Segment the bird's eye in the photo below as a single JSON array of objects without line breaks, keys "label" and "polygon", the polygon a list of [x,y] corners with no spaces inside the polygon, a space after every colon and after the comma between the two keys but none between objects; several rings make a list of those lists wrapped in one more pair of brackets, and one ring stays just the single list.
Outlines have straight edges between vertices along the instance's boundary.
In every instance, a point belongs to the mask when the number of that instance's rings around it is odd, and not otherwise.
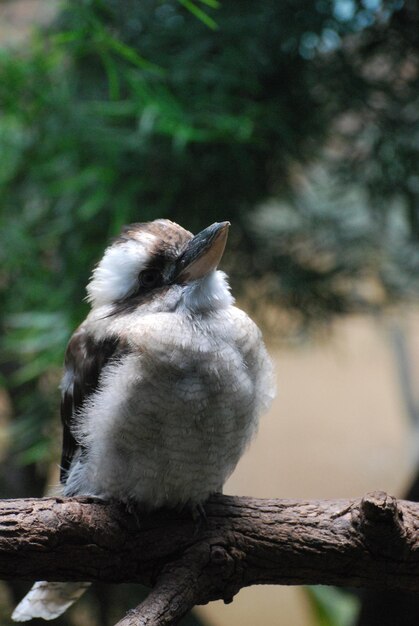
[{"label": "bird's eye", "polygon": [[156,269],[151,268],[142,271],[139,275],[139,282],[141,287],[147,288],[151,288],[157,286],[161,281],[161,275],[160,271]]}]

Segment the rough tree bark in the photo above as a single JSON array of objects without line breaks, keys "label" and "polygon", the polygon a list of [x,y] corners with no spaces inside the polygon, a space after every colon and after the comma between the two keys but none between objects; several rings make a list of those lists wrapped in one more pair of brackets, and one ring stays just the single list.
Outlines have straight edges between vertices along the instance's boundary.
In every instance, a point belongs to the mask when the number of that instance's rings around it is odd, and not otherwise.
[{"label": "rough tree bark", "polygon": [[192,606],[217,599],[229,602],[242,587],[257,584],[329,584],[373,588],[400,589],[419,592],[419,504],[398,500],[378,491],[356,500],[312,501],[266,500],[215,495],[206,505],[208,523],[198,531],[188,515],[162,511],[145,517],[139,526],[135,518],[118,505],[100,502],[85,498],[58,498],[5,500],[0,503],[0,578],[9,579],[72,581],[139,582],[154,588],[147,599],[119,622],[117,626],[164,625],[175,624]]}]

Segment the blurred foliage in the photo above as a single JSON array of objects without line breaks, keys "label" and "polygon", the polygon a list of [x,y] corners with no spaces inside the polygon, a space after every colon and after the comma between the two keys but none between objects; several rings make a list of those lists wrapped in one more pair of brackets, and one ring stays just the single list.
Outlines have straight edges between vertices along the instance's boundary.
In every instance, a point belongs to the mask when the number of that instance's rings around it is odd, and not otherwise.
[{"label": "blurred foliage", "polygon": [[374,310],[417,296],[419,263],[419,105],[418,40],[419,9],[417,0],[275,0],[228,2],[213,0],[72,0],[64,3],[52,27],[34,35],[25,48],[0,50],[0,317],[1,335],[0,382],[7,390],[13,413],[14,450],[10,450],[8,470],[0,476],[0,491],[16,496],[42,493],[50,461],[58,457],[57,387],[66,340],[88,310],[83,300],[85,284],[106,243],[125,223],[168,217],[195,231],[217,220],[229,219],[233,225],[225,265],[232,277],[235,293],[250,297],[257,313],[275,328],[297,331],[348,311]]},{"label": "blurred foliage", "polygon": [[333,587],[319,585],[305,588],[306,593],[313,611],[313,614],[316,621],[316,626],[353,626],[358,613],[359,606],[359,602],[357,598],[349,593]]}]

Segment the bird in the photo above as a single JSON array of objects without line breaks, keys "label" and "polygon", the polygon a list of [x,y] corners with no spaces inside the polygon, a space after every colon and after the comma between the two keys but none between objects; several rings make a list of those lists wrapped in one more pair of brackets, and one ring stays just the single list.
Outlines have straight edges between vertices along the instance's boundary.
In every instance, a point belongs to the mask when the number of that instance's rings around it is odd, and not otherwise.
[{"label": "bird", "polygon": [[[61,411],[63,438],[60,478],[63,496],[85,495],[141,507],[143,514],[161,507],[201,511],[210,495],[221,491],[255,433],[261,416],[269,407],[275,394],[274,370],[259,328],[244,312],[235,306],[226,274],[218,269],[226,244],[230,222],[216,222],[195,235],[167,218],[130,224],[111,242],[93,271],[86,289],[90,312],[71,337],[66,351],[61,388]],[[13,621],[27,621],[37,616],[49,620],[58,617],[85,591],[89,583],[54,583],[39,580],[17,606],[12,616]]]}]

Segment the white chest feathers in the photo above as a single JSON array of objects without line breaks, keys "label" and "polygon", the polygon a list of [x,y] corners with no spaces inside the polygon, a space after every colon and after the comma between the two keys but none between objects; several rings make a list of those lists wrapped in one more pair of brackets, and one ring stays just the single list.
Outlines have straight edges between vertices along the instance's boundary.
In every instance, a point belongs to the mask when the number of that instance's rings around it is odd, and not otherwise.
[{"label": "white chest feathers", "polygon": [[258,329],[244,313],[232,306],[199,322],[178,314],[160,313],[132,320],[129,330],[130,344],[127,354],[105,368],[97,392],[91,396],[80,417],[77,438],[86,450],[72,466],[67,480],[66,493],[91,494],[123,500],[133,499],[149,507],[203,502],[211,493],[221,490],[256,430],[260,414],[268,407],[274,394],[272,368]]}]

